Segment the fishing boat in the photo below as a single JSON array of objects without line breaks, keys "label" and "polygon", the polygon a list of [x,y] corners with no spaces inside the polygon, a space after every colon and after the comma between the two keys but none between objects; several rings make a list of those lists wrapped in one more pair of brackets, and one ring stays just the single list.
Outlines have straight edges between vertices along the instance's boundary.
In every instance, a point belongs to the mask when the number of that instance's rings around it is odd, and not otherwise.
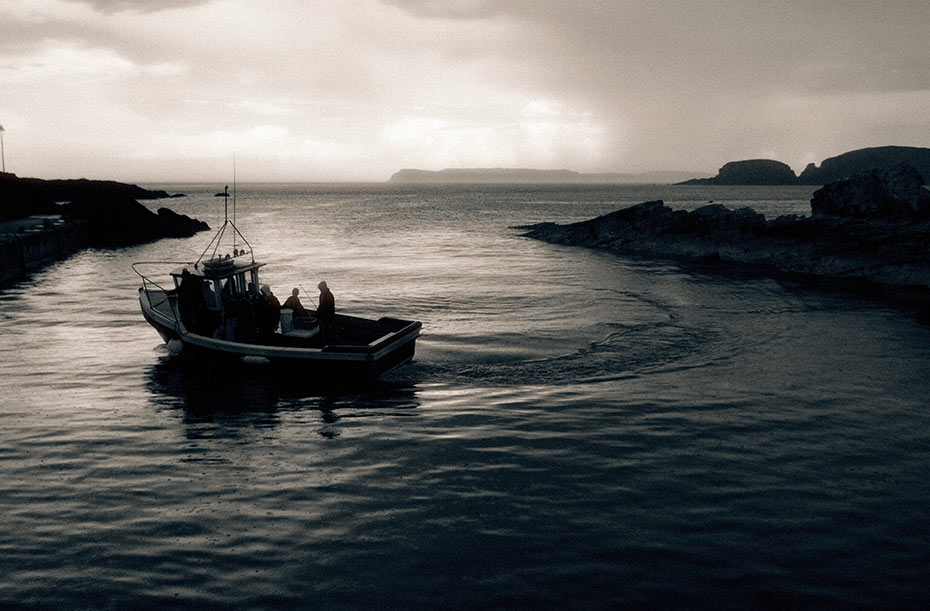
[{"label": "fishing boat", "polygon": [[[166,261],[135,262],[131,267],[142,279],[138,296],[143,316],[159,333],[170,351],[197,359],[257,362],[298,369],[301,375],[373,381],[383,374],[412,360],[422,323],[390,317],[375,320],[338,313],[330,316],[313,309],[280,309],[280,320],[275,309],[261,292],[260,271],[266,265],[255,260],[253,248],[228,216],[228,186],[222,194],[226,211],[224,223],[198,258],[190,262]],[[152,276],[156,273],[164,274],[162,285]]]}]

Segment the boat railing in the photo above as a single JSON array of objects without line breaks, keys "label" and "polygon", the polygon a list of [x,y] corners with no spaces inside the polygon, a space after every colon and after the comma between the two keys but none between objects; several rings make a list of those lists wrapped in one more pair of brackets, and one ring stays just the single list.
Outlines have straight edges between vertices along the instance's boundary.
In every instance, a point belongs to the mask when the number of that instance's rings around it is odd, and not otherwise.
[{"label": "boat railing", "polygon": [[[141,271],[137,266],[157,265],[162,269],[170,265],[192,265],[191,261],[148,261],[144,262],[136,262],[131,265],[132,269],[142,280],[142,289],[145,293],[148,300],[152,307],[157,309],[162,304],[167,303],[169,307],[177,329],[180,333],[181,321],[180,316],[175,302],[169,298],[169,289],[167,289]],[[153,299],[153,295],[160,297],[157,301]]]}]

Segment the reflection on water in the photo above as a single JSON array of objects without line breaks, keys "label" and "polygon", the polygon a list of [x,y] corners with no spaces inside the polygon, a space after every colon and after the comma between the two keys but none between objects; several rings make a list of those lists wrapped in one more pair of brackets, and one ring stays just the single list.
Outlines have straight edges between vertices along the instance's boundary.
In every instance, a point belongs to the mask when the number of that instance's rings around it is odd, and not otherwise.
[{"label": "reflection on water", "polygon": [[281,423],[280,411],[294,411],[319,412],[322,425],[320,435],[333,438],[339,434],[337,423],[344,416],[340,412],[351,411],[353,418],[372,410],[379,414],[392,413],[402,414],[420,406],[416,386],[408,383],[394,383],[384,380],[361,387],[346,381],[325,381],[301,378],[289,372],[282,372],[269,365],[219,364],[208,361],[196,361],[183,357],[165,357],[148,369],[146,387],[151,394],[151,403],[170,410],[181,410],[190,435],[203,436],[205,425],[213,425],[211,436],[235,435],[242,427],[275,427]]}]

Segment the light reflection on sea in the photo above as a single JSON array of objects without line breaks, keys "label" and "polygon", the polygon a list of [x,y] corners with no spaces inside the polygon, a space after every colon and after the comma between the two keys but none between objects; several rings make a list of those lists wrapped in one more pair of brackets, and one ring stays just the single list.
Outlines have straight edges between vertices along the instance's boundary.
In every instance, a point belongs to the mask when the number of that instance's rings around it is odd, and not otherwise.
[{"label": "light reflection on sea", "polygon": [[[186,259],[201,252],[209,236],[77,254],[0,293],[0,603],[71,608],[144,607],[513,608],[848,606],[922,607],[930,574],[930,528],[923,509],[930,490],[927,480],[929,329],[890,304],[756,278],[739,278],[524,240],[511,226],[543,221],[575,221],[651,198],[692,208],[710,201],[754,205],[766,214],[804,213],[807,191],[625,187],[444,187],[247,185],[238,189],[238,223],[267,266],[266,278],[280,297],[326,278],[341,309],[366,316],[390,314],[424,321],[416,361],[369,389],[312,386],[259,366],[233,370],[171,358],[138,312],[132,260]],[[215,186],[185,186],[188,198],[155,203],[216,223]]]}]

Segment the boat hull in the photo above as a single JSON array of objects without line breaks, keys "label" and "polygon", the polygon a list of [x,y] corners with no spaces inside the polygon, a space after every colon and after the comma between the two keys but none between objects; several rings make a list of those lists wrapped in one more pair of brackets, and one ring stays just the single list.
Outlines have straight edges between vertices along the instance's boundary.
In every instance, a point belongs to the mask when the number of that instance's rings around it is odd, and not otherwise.
[{"label": "boat hull", "polygon": [[302,375],[325,378],[337,377],[373,381],[383,374],[413,360],[416,342],[422,323],[383,317],[377,321],[345,316],[338,317],[338,321],[347,331],[354,327],[365,327],[368,333],[375,332],[380,334],[376,340],[364,344],[328,345],[320,347],[301,346],[299,338],[290,340],[286,335],[276,334],[267,342],[251,342],[231,341],[193,333],[187,330],[175,314],[176,307],[164,291],[139,289],[139,300],[144,318],[169,345],[177,346],[179,341],[181,354],[203,361],[216,362],[239,361],[249,363],[267,363],[279,368],[298,371]]}]

